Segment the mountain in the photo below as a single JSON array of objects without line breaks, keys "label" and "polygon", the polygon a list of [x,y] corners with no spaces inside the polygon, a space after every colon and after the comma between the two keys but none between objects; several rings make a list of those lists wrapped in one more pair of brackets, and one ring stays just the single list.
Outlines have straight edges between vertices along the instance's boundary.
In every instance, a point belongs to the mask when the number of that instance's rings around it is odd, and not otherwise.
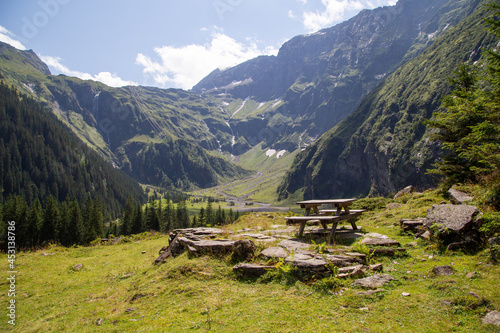
[{"label": "mountain", "polygon": [[101,201],[108,215],[116,217],[121,211],[129,195],[137,200],[144,201],[145,197],[143,190],[135,181],[124,173],[114,168],[93,150],[75,137],[66,126],[65,126],[35,100],[25,95],[19,95],[17,91],[0,82],[0,195],[5,199],[12,195],[21,195],[30,205],[38,200],[44,204],[50,195],[61,201],[74,198],[83,203],[90,196]]},{"label": "mountain", "polygon": [[[414,59],[475,10],[481,1],[477,0],[400,0],[396,5],[363,11],[348,21],[312,34],[295,37],[282,46],[277,56],[265,56],[256,58],[226,70],[216,70],[202,80],[190,91],[144,87],[132,87],[112,88],[98,82],[82,80],[61,75],[53,76],[32,51],[19,51],[5,44],[0,44],[0,78],[36,99],[44,106],[51,108],[60,120],[69,126],[76,135],[111,163],[142,183],[189,190],[208,187],[244,178],[252,174],[270,176],[259,169],[263,166],[277,172],[272,178],[278,179],[284,175],[284,161],[271,156],[283,156],[289,160],[357,109],[365,97],[378,90],[378,86],[403,65]],[[250,192],[259,187],[253,183],[249,185]]]},{"label": "mountain", "polygon": [[306,146],[335,125],[356,109],[364,97],[400,66],[419,54],[448,29],[472,13],[480,1],[418,0],[401,0],[394,6],[365,10],[348,21],[312,34],[295,37],[282,46],[277,56],[262,56],[226,70],[216,70],[193,87],[193,91],[214,98],[223,96],[227,104],[236,99],[256,102],[256,107],[273,100],[273,107],[257,108],[243,119],[248,122],[259,121],[266,127],[268,135],[263,135],[263,140],[272,148],[292,150]]},{"label": "mountain", "polygon": [[430,118],[433,112],[440,108],[442,97],[451,90],[447,78],[457,69],[459,64],[465,61],[474,62],[480,58],[482,49],[493,46],[495,42],[485,31],[482,21],[486,14],[484,7],[476,5],[476,11],[455,27],[451,27],[426,50],[420,55],[398,69],[364,99],[357,110],[299,155],[279,188],[280,198],[301,194],[306,198],[338,197],[361,196],[371,194],[379,194],[386,195],[408,185],[424,188],[431,186],[435,180],[425,172],[439,156],[440,148],[429,139],[428,132],[422,121]]},{"label": "mountain", "polygon": [[221,182],[248,175],[248,171],[232,163],[218,151],[222,149],[222,142],[232,142],[231,134],[217,130],[228,128],[222,113],[217,107],[208,105],[193,93],[175,89],[162,89],[147,87],[134,87],[112,88],[98,82],[82,80],[62,75],[53,76],[32,51],[20,51],[2,43],[0,50],[0,74],[3,80],[32,95],[44,106],[50,107],[62,122],[67,124],[77,136],[97,151],[112,164],[126,172],[140,182],[167,187],[175,187],[184,190],[214,186]]}]

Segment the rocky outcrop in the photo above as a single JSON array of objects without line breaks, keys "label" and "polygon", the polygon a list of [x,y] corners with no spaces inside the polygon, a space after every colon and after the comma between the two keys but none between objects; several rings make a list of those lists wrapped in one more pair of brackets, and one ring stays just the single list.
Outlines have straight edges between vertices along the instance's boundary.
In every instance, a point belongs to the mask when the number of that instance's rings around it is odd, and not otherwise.
[{"label": "rocky outcrop", "polygon": [[428,211],[425,223],[425,227],[436,237],[439,242],[449,250],[456,250],[461,248],[472,247],[478,245],[480,241],[480,234],[479,229],[483,223],[482,214],[476,206],[466,205],[454,205],[447,204],[443,205],[435,205]]}]

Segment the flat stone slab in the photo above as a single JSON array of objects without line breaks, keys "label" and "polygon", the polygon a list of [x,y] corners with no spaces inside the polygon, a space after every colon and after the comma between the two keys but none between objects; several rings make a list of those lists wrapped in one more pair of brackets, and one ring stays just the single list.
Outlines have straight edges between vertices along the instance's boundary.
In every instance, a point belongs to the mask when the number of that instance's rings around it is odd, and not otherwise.
[{"label": "flat stone slab", "polygon": [[291,252],[292,251],[298,249],[302,249],[311,247],[311,244],[309,244],[303,240],[301,239],[287,239],[280,242],[279,245],[280,246]]},{"label": "flat stone slab", "polygon": [[382,274],[375,274],[375,275],[360,279],[357,280],[353,283],[364,288],[372,289],[379,288],[388,283],[391,281],[396,280],[395,278],[390,275],[386,274],[380,275]]},{"label": "flat stone slab", "polygon": [[256,240],[259,241],[265,241],[269,242],[277,240],[276,239],[276,238],[266,235],[259,233],[242,233],[244,234],[240,234],[237,236],[251,238]]},{"label": "flat stone slab", "polygon": [[359,242],[362,244],[376,246],[382,246],[389,247],[394,246],[398,247],[402,245],[398,242],[388,238],[375,238],[365,237]]},{"label": "flat stone slab", "polygon": [[260,253],[260,255],[270,259],[275,258],[282,258],[284,259],[288,257],[289,255],[287,251],[281,247],[273,247],[265,249]]},{"label": "flat stone slab", "polygon": [[486,315],[486,316],[482,318],[482,323],[486,325],[494,325],[500,327],[500,312],[494,311],[491,312]]},{"label": "flat stone slab", "polygon": [[298,269],[308,271],[325,271],[327,270],[326,266],[328,262],[322,259],[305,259],[294,258],[292,262],[291,260],[292,265],[296,266]]}]

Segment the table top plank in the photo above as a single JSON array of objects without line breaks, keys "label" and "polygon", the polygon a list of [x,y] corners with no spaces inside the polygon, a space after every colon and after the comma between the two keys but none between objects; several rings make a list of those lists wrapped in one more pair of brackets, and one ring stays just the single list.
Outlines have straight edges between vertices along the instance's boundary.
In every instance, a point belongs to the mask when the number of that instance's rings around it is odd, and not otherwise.
[{"label": "table top plank", "polygon": [[309,200],[297,202],[296,204],[301,205],[313,205],[332,204],[348,204],[353,202],[357,200],[356,198],[351,198],[349,199],[331,199],[313,200]]}]

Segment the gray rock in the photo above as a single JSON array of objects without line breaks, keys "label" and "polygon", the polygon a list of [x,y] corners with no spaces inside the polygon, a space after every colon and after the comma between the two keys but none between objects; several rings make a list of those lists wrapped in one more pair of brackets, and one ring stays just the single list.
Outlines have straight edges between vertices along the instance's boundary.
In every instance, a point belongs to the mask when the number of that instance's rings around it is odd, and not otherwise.
[{"label": "gray rock", "polygon": [[379,272],[383,271],[383,264],[379,263],[377,264],[373,264],[369,266],[370,270]]},{"label": "gray rock", "polygon": [[391,281],[396,280],[395,278],[390,275],[386,274],[381,275],[379,274],[375,274],[375,275],[357,280],[353,283],[364,288],[372,289],[379,288],[388,283]]},{"label": "gray rock", "polygon": [[262,256],[269,259],[276,258],[286,258],[289,256],[288,252],[281,247],[273,247],[265,249],[259,254]]},{"label": "gray rock", "polygon": [[447,205],[434,205],[431,210],[428,211],[426,219],[425,226],[429,228],[435,224],[438,228],[441,231],[445,229],[451,230],[457,232],[463,232],[481,225],[476,225],[479,221],[478,217],[482,214],[476,206],[466,205]]},{"label": "gray rock", "polygon": [[440,276],[453,275],[454,273],[452,266],[444,265],[442,266],[435,266],[432,271],[434,271],[432,272],[438,276]]},{"label": "gray rock", "polygon": [[463,204],[467,201],[473,200],[474,198],[465,193],[455,189],[452,188],[448,190],[448,193],[450,197],[450,201],[454,204]]},{"label": "gray rock", "polygon": [[482,223],[482,214],[477,207],[469,205],[447,205],[435,205],[427,213],[425,228],[432,232],[436,228],[438,232],[437,237],[441,244],[446,246],[453,244],[451,249],[456,249],[464,247],[469,247],[475,244],[479,241],[479,229]]},{"label": "gray rock", "polygon": [[73,266],[73,270],[75,271],[79,271],[83,268],[83,264],[77,264]]},{"label": "gray rock", "polygon": [[273,266],[264,266],[255,264],[245,263],[241,263],[233,267],[233,272],[240,275],[244,277],[255,278],[257,278],[263,275],[268,271],[275,269],[275,267]]},{"label": "gray rock", "polygon": [[402,245],[398,242],[388,238],[387,239],[381,238],[372,238],[366,237],[368,238],[363,238],[360,242],[361,244],[375,246],[383,246],[387,247],[396,246],[398,247]]},{"label": "gray rock", "polygon": [[414,191],[414,187],[411,185],[410,185],[399,191],[394,197],[394,199],[396,199],[400,197],[402,197],[406,195],[411,195]]},{"label": "gray rock", "polygon": [[301,239],[287,239],[280,242],[279,245],[280,246],[284,248],[290,252],[297,249],[302,249],[311,247],[311,244],[309,244],[303,240]]},{"label": "gray rock", "polygon": [[425,219],[402,219],[401,221],[400,219],[400,224],[403,230],[405,231],[416,232],[418,228],[422,227],[424,225]]},{"label": "gray rock", "polygon": [[482,323],[486,325],[494,325],[500,327],[500,312],[494,311],[490,312],[486,315],[486,316],[482,318]]}]

